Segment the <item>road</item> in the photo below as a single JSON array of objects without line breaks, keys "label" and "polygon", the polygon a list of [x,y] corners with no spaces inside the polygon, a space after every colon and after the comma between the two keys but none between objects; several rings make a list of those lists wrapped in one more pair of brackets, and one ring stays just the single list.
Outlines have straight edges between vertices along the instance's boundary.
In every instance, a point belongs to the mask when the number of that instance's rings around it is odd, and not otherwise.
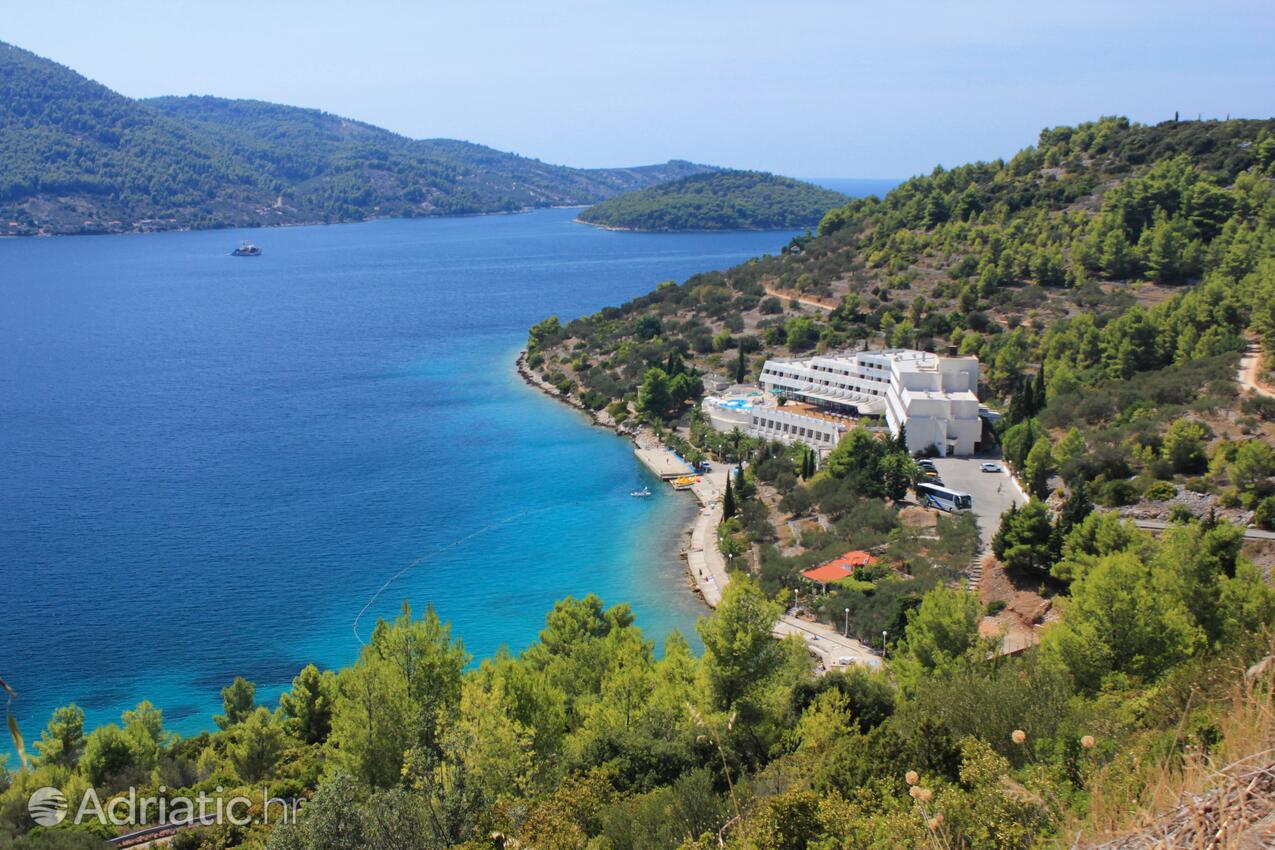
[{"label": "road", "polygon": [[[1155,532],[1162,531],[1169,527],[1172,523],[1160,520],[1151,520],[1135,519],[1134,523],[1138,528]],[[1255,528],[1244,528],[1244,538],[1255,540],[1275,540],[1275,532],[1267,531]]]},{"label": "road", "polygon": [[[991,541],[999,526],[1000,516],[1014,504],[1021,506],[1026,504],[1027,500],[1000,460],[993,458],[948,458],[935,458],[934,463],[945,487],[971,494],[980,533],[981,551],[990,550]],[[1002,470],[995,473],[982,472],[979,465],[984,462],[994,462]]]},{"label": "road", "polygon": [[852,638],[847,638],[827,625],[805,621],[790,615],[784,615],[772,630],[777,637],[798,636],[804,640],[808,649],[819,657],[825,670],[846,666],[840,662],[848,658],[850,664],[859,664],[878,670],[882,665],[882,660],[860,641]]},{"label": "road", "polygon": [[837,308],[837,302],[830,299],[822,299],[816,296],[803,295],[794,291],[775,288],[768,284],[764,284],[763,289],[766,294],[788,301],[795,301],[801,304],[826,311],[831,311]]},{"label": "road", "polygon": [[[999,526],[1000,516],[1013,504],[1024,505],[1027,500],[1018,485],[1007,472],[1002,461],[983,458],[936,458],[934,463],[945,486],[970,494],[973,498],[973,511],[977,516],[983,552],[990,549],[991,540]],[[1171,525],[1168,521],[1135,519],[1136,527],[1155,532],[1162,531]],[[1255,540],[1275,540],[1275,532],[1254,528],[1244,528],[1244,538]],[[982,462],[995,462],[1002,469],[997,473],[983,473],[979,467]]]}]

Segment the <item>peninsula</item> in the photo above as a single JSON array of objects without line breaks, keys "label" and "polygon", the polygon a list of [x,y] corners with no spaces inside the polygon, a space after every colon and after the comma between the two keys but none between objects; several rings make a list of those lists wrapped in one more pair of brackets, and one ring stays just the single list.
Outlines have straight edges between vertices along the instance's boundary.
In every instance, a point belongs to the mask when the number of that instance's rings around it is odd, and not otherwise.
[{"label": "peninsula", "polygon": [[844,205],[848,199],[845,195],[794,179],[753,171],[722,170],[693,175],[608,199],[581,212],[578,221],[611,229],[649,231],[770,230],[814,227],[828,210]]}]

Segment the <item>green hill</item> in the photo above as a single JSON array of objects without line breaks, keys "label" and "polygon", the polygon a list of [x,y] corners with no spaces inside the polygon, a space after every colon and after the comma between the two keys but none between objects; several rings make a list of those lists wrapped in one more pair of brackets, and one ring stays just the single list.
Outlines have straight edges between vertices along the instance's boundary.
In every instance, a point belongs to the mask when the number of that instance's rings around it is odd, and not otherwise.
[{"label": "green hill", "polygon": [[290,186],[292,202],[340,218],[357,218],[369,208],[379,215],[464,214],[586,203],[704,169],[683,161],[636,168],[583,170],[549,164],[467,142],[443,139],[413,140],[377,127],[315,110],[261,102],[203,97],[166,97],[143,102],[205,137],[236,150],[257,172]]},{"label": "green hill", "polygon": [[606,200],[582,212],[579,221],[610,228],[652,231],[789,229],[814,226],[828,210],[843,204],[848,200],[844,195],[793,179],[760,172],[730,170],[698,174]]},{"label": "green hill", "polygon": [[632,168],[575,170],[460,141],[410,139],[371,125],[313,110],[259,102],[200,97],[131,100],[58,64],[0,42],[0,233],[65,233],[352,220],[379,217],[507,212],[547,206],[588,204],[622,193],[703,171],[708,167],[682,161]]},{"label": "green hill", "polygon": [[[1153,518],[1169,518],[1176,500],[1239,522],[1275,527],[1275,405],[1261,397],[1243,398],[1234,379],[1238,357],[1250,341],[1261,341],[1269,371],[1275,350],[1275,120],[1165,122],[1151,127],[1107,117],[1094,123],[1050,129],[1010,160],[976,163],[911,179],[882,198],[857,199],[826,214],[814,238],[798,238],[782,250],[719,273],[706,273],[564,325],[542,324],[530,342],[532,366],[578,403],[616,418],[677,419],[687,413],[702,382],[684,380],[677,404],[653,405],[647,379],[656,371],[751,379],[765,359],[868,346],[909,347],[980,358],[980,397],[1005,410],[1004,454],[1039,494],[1086,482],[1095,500],[1114,508],[1136,503]],[[1254,474],[1236,459],[1241,448],[1258,459]],[[1169,428],[1190,431],[1185,452]]]}]

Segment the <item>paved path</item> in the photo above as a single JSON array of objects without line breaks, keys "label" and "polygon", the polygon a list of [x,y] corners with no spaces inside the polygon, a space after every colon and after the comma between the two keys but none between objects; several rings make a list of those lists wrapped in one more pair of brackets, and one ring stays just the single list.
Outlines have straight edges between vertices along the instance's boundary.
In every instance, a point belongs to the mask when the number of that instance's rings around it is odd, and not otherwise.
[{"label": "paved path", "polygon": [[[711,473],[704,474],[692,490],[701,504],[700,512],[692,529],[691,546],[687,556],[689,570],[706,604],[715,609],[720,602],[723,589],[730,579],[725,558],[716,545],[716,530],[721,521],[722,509],[721,501],[727,478],[734,466],[714,463]],[[819,657],[825,670],[841,665],[841,660],[847,658],[852,662],[878,668],[882,663],[867,646],[852,638],[846,638],[828,625],[804,621],[786,613],[775,626],[774,634],[781,639],[793,634],[802,637],[810,651]]]},{"label": "paved path", "polygon": [[723,464],[713,464],[713,471],[700,476],[700,481],[691,488],[702,507],[692,530],[690,549],[687,556],[690,573],[707,605],[715,609],[720,602],[722,590],[729,578],[724,559],[716,544],[716,530],[722,518],[722,498],[731,466]]},{"label": "paved path", "polygon": [[634,448],[635,455],[656,475],[662,479],[667,479],[692,475],[696,472],[691,465],[668,449],[662,447],[650,448],[640,445]]}]

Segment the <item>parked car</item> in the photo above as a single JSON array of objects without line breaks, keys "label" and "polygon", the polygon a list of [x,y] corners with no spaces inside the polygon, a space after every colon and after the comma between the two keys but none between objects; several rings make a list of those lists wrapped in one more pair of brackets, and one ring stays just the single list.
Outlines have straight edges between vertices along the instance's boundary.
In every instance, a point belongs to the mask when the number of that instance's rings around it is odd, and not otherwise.
[{"label": "parked car", "polygon": [[936,467],[932,461],[925,459],[917,461],[917,465],[924,470],[935,471]]},{"label": "parked car", "polygon": [[1001,468],[998,464],[986,462],[980,465],[980,470],[985,473],[996,473],[1001,472]]}]

